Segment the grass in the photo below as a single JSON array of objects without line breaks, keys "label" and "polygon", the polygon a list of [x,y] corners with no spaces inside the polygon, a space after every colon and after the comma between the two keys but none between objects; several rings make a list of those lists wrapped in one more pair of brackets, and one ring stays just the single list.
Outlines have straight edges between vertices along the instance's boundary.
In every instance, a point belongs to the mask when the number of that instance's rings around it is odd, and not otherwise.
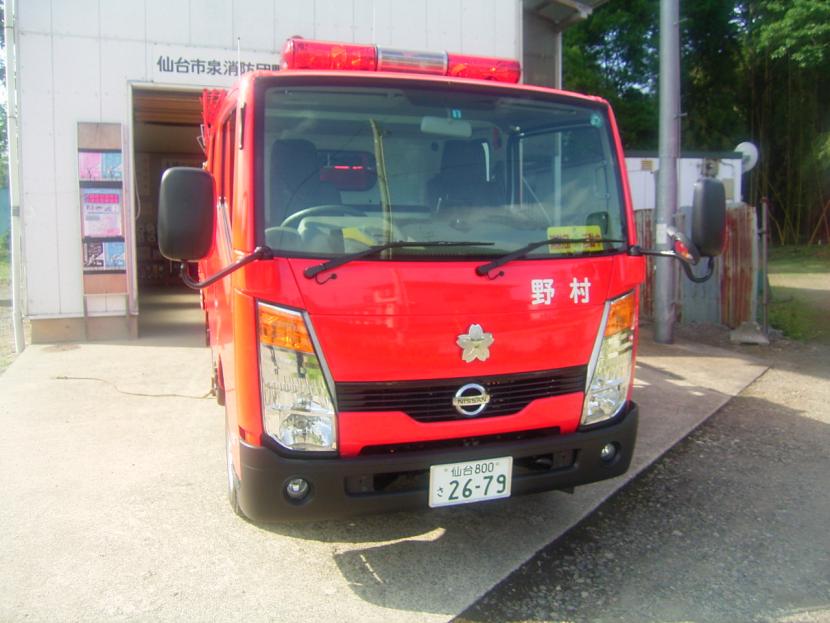
[{"label": "grass", "polygon": [[830,338],[830,326],[823,314],[807,301],[799,297],[797,288],[779,288],[773,290],[774,295],[770,303],[768,316],[770,325],[782,331],[787,338],[802,341],[811,341],[815,340],[825,342]]},{"label": "grass", "polygon": [[785,246],[770,247],[769,254],[769,273],[794,273],[798,274],[809,273],[825,273],[830,272],[830,245],[816,246],[800,246],[789,245]]},{"label": "grass", "polygon": [[769,321],[772,326],[780,330],[789,338],[802,341],[814,341],[830,343],[830,248],[826,246],[786,246],[771,249],[769,264],[769,279],[771,286],[771,296],[769,310]]},{"label": "grass", "polygon": [[0,235],[0,281],[4,282],[10,280],[10,249],[9,245],[10,239],[10,232],[6,231],[4,234]]}]

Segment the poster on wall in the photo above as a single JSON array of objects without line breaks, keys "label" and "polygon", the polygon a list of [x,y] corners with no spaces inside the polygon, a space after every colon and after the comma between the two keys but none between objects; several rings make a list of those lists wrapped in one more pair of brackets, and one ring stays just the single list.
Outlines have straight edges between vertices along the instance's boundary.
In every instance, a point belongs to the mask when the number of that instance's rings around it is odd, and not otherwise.
[{"label": "poster on wall", "polygon": [[109,242],[104,242],[104,265],[106,270],[126,270],[125,251],[125,243],[122,241],[113,241]]},{"label": "poster on wall", "polygon": [[121,211],[122,189],[98,188],[81,188],[83,236],[88,237],[114,237],[123,235]]},{"label": "poster on wall", "polygon": [[120,152],[104,152],[102,160],[102,169],[103,179],[106,181],[122,181],[123,175],[123,166],[122,153]]},{"label": "poster on wall", "polygon": [[79,177],[80,181],[122,181],[123,175],[123,160],[121,151],[81,151],[78,155],[78,163]]},{"label": "poster on wall", "polygon": [[102,178],[103,162],[103,154],[99,152],[79,152],[78,157],[79,179],[83,181],[100,181]]},{"label": "poster on wall", "polygon": [[84,272],[109,271],[126,271],[125,246],[124,241],[86,241],[84,244]]}]

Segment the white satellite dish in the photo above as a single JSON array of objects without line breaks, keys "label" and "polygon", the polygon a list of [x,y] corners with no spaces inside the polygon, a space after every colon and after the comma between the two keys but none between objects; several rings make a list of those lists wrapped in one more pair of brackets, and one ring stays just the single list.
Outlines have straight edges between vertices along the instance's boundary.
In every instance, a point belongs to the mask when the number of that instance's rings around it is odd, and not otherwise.
[{"label": "white satellite dish", "polygon": [[742,172],[745,173],[751,170],[757,164],[759,157],[759,152],[757,147],[752,143],[748,141],[739,143],[735,148],[735,151],[741,153],[742,159]]}]

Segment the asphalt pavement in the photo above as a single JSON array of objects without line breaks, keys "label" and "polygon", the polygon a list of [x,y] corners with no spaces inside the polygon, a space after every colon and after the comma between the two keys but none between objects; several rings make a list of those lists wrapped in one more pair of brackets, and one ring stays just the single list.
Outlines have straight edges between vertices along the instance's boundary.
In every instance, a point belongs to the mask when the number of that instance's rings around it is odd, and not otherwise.
[{"label": "asphalt pavement", "polygon": [[734,623],[764,621],[799,623],[830,621],[830,495],[830,347],[779,342],[771,347],[738,349],[763,358],[773,367],[634,481],[624,487],[576,527],[546,547],[455,620],[459,623],[520,621],[663,622]]}]

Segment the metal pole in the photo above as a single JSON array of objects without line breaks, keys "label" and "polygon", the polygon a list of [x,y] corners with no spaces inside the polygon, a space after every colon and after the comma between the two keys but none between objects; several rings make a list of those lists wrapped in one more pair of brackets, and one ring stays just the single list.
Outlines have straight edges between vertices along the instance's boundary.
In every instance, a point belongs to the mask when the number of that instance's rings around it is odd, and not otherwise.
[{"label": "metal pole", "polygon": [[[678,200],[677,179],[677,163],[680,141],[680,120],[679,0],[661,0],[660,7],[659,144],[658,200],[656,208],[656,223],[655,242],[658,250],[670,250],[667,227],[673,225]],[[654,311],[655,325],[655,340],[659,343],[671,343],[673,339],[673,327],[675,319],[674,294],[675,284],[675,267],[671,258],[657,257],[656,263]]]},{"label": "metal pole", "polygon": [[19,105],[16,84],[16,38],[15,34],[16,0],[8,0],[6,4],[5,23],[4,27],[6,48],[7,100],[8,166],[11,220],[10,241],[11,261],[12,319],[15,347],[17,354],[25,349],[22,315],[22,298],[21,225],[19,193],[19,140],[18,124]]},{"label": "metal pole", "polygon": [[563,89],[563,60],[562,56],[563,52],[563,32],[558,30],[553,33],[554,49],[553,76],[553,88],[558,89]]},{"label": "metal pole", "polygon": [[761,199],[761,231],[759,232],[761,245],[761,261],[760,259],[762,278],[762,328],[764,336],[769,336],[768,315],[769,298],[768,277],[768,246],[769,240],[768,203],[768,199],[765,197]]}]

